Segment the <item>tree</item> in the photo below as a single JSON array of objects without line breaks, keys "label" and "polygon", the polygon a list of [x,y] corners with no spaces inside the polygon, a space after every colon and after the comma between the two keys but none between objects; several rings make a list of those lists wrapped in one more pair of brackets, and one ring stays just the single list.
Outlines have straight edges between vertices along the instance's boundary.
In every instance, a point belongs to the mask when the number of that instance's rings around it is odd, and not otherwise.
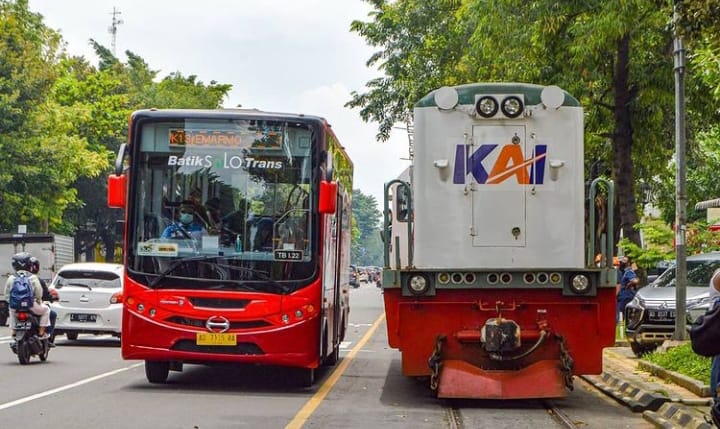
[{"label": "tree", "polygon": [[357,237],[353,237],[351,249],[351,259],[354,264],[362,266],[373,265],[382,266],[382,244],[380,238],[380,223],[381,213],[377,207],[377,202],[374,196],[366,195],[356,188],[353,192],[353,202],[352,213],[354,228],[356,225],[358,232]]},{"label": "tree", "polygon": [[[477,81],[521,81],[561,86],[580,100],[586,111],[586,159],[596,164],[586,166],[589,170],[612,178],[616,183],[618,224],[624,236],[639,245],[639,233],[634,227],[640,218],[636,184],[640,179],[649,182],[666,173],[667,161],[673,154],[673,104],[671,6],[647,0],[599,0],[576,2],[501,0],[400,0],[396,1],[368,0],[375,8],[371,22],[354,21],[351,28],[380,50],[371,56],[368,65],[379,65],[385,76],[368,82],[365,94],[353,93],[349,106],[360,107],[362,119],[380,122],[379,139],[384,139],[393,123],[408,121],[413,102],[438,86]],[[696,79],[687,87],[691,119],[700,125],[717,120],[717,112],[710,108],[708,85]]]},{"label": "tree", "polygon": [[[55,88],[54,96],[62,103],[87,113],[83,122],[75,131],[86,138],[99,151],[106,151],[110,165],[119,146],[127,137],[127,119],[132,111],[144,108],[218,108],[232,86],[213,82],[206,86],[194,76],[185,77],[179,72],[173,73],[159,82],[154,82],[157,75],[142,58],[129,51],[125,52],[128,59],[126,64],[121,63],[107,48],[91,40],[100,61],[97,70],[81,58],[66,58],[62,64],[63,74]],[[117,222],[122,219],[122,212],[107,207],[106,194],[106,176],[112,171],[108,168],[105,175],[90,179],[80,179],[74,184],[81,202],[66,213],[66,219],[77,226],[76,253],[86,252],[91,259],[94,248],[100,243],[105,250],[107,260],[113,260],[115,244],[119,241],[116,232]]]},{"label": "tree", "polygon": [[0,93],[0,190],[0,230],[12,230],[20,223],[28,225],[30,231],[48,231],[67,232],[69,228],[62,221],[62,215],[66,208],[77,201],[77,192],[70,186],[79,177],[97,176],[106,164],[102,156],[92,151],[86,140],[72,133],[72,124],[76,123],[78,111],[60,106],[52,100],[51,89],[57,77],[56,59],[61,36],[43,25],[41,16],[30,12],[26,0],[10,1],[0,0]]}]

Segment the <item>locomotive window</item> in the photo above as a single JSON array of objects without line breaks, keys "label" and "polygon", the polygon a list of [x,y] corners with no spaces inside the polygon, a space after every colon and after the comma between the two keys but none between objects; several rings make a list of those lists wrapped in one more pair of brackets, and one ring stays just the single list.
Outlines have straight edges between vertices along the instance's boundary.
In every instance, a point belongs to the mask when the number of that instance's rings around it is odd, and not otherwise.
[{"label": "locomotive window", "polygon": [[409,189],[405,186],[396,186],[396,208],[395,212],[397,217],[396,219],[400,222],[406,222],[409,220],[410,206],[409,202],[410,202],[408,193]]}]

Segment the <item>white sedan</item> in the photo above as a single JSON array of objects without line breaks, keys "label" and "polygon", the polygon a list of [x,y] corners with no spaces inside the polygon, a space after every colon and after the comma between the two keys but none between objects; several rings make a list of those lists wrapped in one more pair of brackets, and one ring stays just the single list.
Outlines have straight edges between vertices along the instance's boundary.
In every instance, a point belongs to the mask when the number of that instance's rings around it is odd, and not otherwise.
[{"label": "white sedan", "polygon": [[121,333],[122,317],[123,265],[111,263],[74,263],[65,265],[59,270],[52,282],[51,288],[57,291],[58,301],[52,303],[50,307],[57,312],[57,317],[54,335],[65,334],[69,340],[76,340],[81,333],[97,334],[111,334],[119,337]]}]

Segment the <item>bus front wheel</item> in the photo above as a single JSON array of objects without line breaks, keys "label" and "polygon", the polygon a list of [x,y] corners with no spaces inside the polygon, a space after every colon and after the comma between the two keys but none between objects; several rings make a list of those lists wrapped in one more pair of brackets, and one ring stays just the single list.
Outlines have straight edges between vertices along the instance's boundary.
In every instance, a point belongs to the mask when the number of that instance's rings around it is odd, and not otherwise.
[{"label": "bus front wheel", "polygon": [[151,383],[166,383],[169,373],[170,366],[169,362],[163,361],[153,361],[145,360],[145,371],[147,380]]}]

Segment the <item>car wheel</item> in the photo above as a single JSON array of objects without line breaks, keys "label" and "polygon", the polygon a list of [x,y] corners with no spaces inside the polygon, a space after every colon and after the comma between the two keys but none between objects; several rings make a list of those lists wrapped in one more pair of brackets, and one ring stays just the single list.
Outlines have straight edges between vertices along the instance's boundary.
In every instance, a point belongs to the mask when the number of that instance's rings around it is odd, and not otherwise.
[{"label": "car wheel", "polygon": [[80,335],[76,332],[67,332],[66,335],[68,340],[70,340],[74,341],[78,339],[78,335]]},{"label": "car wheel", "polygon": [[146,360],[145,365],[146,379],[151,383],[166,383],[169,373],[170,366],[168,361],[152,361]]},{"label": "car wheel", "polygon": [[636,357],[641,357],[645,355],[654,351],[658,346],[654,344],[641,344],[630,340],[630,346],[632,350]]}]

